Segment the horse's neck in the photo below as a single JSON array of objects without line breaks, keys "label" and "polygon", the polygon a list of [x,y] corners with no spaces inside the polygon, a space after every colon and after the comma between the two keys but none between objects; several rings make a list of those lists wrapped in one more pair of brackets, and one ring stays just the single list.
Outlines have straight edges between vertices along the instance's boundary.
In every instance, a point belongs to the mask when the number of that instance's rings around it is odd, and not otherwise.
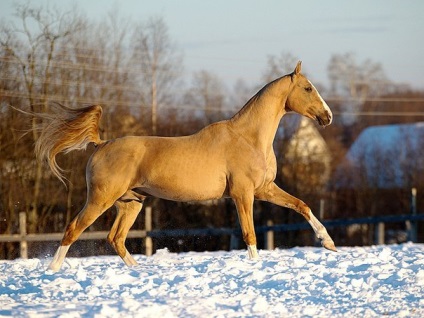
[{"label": "horse's neck", "polygon": [[289,77],[285,76],[267,85],[263,88],[254,96],[247,103],[231,120],[233,129],[242,135],[257,148],[268,151],[272,145],[280,121],[285,112],[284,105],[286,101],[289,89]]}]

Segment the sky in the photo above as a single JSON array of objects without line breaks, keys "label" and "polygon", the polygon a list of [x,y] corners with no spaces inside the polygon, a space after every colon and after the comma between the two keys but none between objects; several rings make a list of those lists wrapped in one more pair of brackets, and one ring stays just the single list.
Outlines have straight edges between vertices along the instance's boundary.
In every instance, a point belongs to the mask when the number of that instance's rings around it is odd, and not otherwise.
[{"label": "sky", "polygon": [[[332,55],[337,54],[353,53],[359,65],[367,59],[381,64],[388,78],[393,82],[410,84],[414,88],[424,90],[424,1],[420,0],[357,0],[353,1],[331,0],[321,1],[305,0],[299,1],[271,0],[265,1],[237,0],[153,0],[148,1],[130,0],[125,1],[111,0],[94,1],[90,0],[63,0],[59,1],[46,0],[32,1],[36,3],[50,3],[62,8],[69,8],[76,4],[89,18],[101,19],[111,12],[118,12],[122,16],[137,22],[143,22],[152,17],[162,17],[167,25],[171,38],[182,53],[185,72],[188,78],[195,71],[206,70],[216,75],[228,85],[232,85],[240,78],[250,85],[260,85],[267,66],[268,56],[278,56],[282,53],[289,53],[302,61],[303,69],[314,83],[328,84],[327,66]],[[0,0],[0,20],[9,19],[13,13],[13,0]]]}]

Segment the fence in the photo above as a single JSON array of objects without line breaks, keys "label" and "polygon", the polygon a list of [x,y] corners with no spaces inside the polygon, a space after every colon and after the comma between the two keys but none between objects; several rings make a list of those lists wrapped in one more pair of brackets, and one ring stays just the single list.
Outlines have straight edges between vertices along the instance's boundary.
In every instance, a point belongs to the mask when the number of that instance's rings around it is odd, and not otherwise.
[{"label": "fence", "polygon": [[[158,230],[152,230],[152,211],[151,207],[146,207],[145,212],[145,218],[146,230],[131,230],[128,234],[127,238],[138,238],[145,239],[146,255],[150,256],[153,252],[152,238],[191,236],[213,236],[230,235],[232,244],[230,244],[232,250],[241,236],[241,230],[233,228],[180,229]],[[417,221],[424,221],[424,214],[418,214],[412,209],[412,214],[406,215],[384,216],[329,220],[321,222],[326,228],[341,227],[345,227],[355,224],[372,224],[377,225],[376,230],[376,244],[384,244],[385,230],[385,223],[404,222],[409,233],[409,238],[412,242],[416,242],[417,238]],[[26,230],[26,215],[24,211],[19,214],[19,234],[6,234],[0,235],[0,242],[20,242],[20,254],[21,258],[28,258],[28,242],[45,241],[61,241],[63,233],[28,234]],[[273,237],[275,232],[297,231],[311,228],[307,222],[291,224],[283,224],[273,225],[271,221],[268,221],[266,226],[261,226],[255,227],[256,234],[264,236],[266,249],[274,249],[274,242]],[[99,231],[91,232],[87,231],[80,236],[79,240],[90,240],[103,239],[107,237],[108,231]]]},{"label": "fence", "polygon": [[[59,241],[63,238],[63,233],[28,234],[26,230],[26,212],[19,212],[19,234],[6,234],[0,235],[0,242],[20,242],[20,256],[25,259],[28,258],[28,242],[55,241]],[[146,248],[145,252],[147,256],[151,256],[153,252],[152,238],[146,234],[152,230],[152,211],[151,207],[146,207],[145,212],[145,218],[146,230],[131,230],[128,234],[127,238],[144,238]],[[78,240],[90,240],[105,239],[110,231],[86,231],[81,234]]]}]

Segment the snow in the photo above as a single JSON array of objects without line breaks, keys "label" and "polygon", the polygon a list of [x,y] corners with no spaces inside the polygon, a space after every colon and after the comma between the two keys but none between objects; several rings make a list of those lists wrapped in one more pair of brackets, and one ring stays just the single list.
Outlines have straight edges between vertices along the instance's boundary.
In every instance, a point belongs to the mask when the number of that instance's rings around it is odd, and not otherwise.
[{"label": "snow", "polygon": [[117,256],[109,256],[66,259],[61,271],[56,273],[46,270],[51,258],[26,260],[0,261],[0,317],[61,317],[65,318],[82,317],[182,317],[378,317],[385,316],[408,317],[424,317],[424,245],[408,243],[399,245],[386,245],[367,247],[340,247],[338,254],[321,248],[307,247],[269,251],[259,250],[260,260],[250,261],[246,251],[190,253],[175,254],[161,249],[154,256],[135,255],[139,265],[129,269]]}]

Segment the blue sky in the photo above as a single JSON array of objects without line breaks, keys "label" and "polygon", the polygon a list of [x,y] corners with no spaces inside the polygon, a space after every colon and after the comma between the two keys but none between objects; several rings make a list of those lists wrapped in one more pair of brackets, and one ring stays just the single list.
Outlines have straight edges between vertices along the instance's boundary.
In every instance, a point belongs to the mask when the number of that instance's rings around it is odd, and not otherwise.
[{"label": "blue sky", "polygon": [[[162,16],[168,26],[171,37],[182,51],[184,58],[185,74],[189,77],[193,71],[206,70],[212,72],[231,86],[240,78],[252,85],[261,85],[262,76],[266,68],[267,57],[271,55],[279,56],[282,52],[290,53],[302,60],[304,69],[313,81],[327,84],[328,78],[326,69],[332,54],[352,52],[360,63],[369,58],[375,62],[381,63],[387,75],[392,81],[407,83],[418,89],[424,89],[424,0],[366,0],[344,1],[339,0],[315,1],[310,0],[290,1],[215,0],[211,1],[179,0],[154,0],[149,1],[131,0],[124,1],[110,0],[95,1],[91,0],[69,0],[49,1],[57,6],[67,8],[75,4],[91,18],[100,19],[110,12],[119,11],[120,15],[136,21],[145,21],[152,16]],[[13,0],[2,0],[0,4],[0,17],[3,21],[13,13]],[[50,0],[32,1],[36,3],[45,3]]]}]

